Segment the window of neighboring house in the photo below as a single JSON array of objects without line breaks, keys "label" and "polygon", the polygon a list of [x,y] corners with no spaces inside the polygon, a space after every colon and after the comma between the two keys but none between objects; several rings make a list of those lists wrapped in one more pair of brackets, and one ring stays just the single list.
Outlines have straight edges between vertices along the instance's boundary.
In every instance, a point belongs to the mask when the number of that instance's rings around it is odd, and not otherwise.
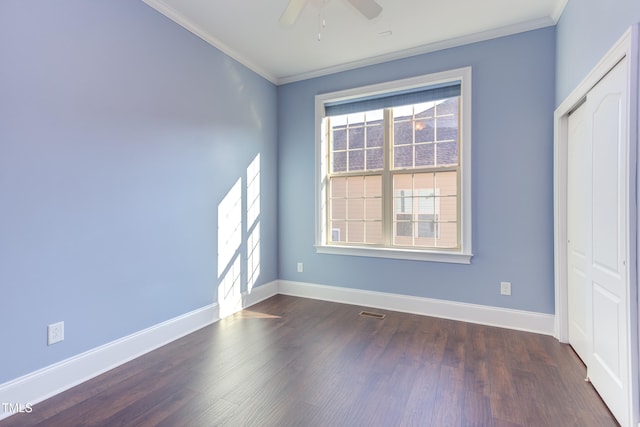
[{"label": "window of neighboring house", "polygon": [[471,92],[471,69],[466,68],[383,84],[316,96],[318,175],[317,247],[319,252],[356,255],[429,260],[446,262],[469,263],[471,256],[470,118]]},{"label": "window of neighboring house", "polygon": [[399,237],[411,238],[415,237],[420,238],[435,239],[436,242],[439,238],[439,191],[436,189],[418,189],[414,199],[412,190],[405,190],[401,189],[394,191],[396,201],[394,218],[396,222],[396,231],[395,235]]}]

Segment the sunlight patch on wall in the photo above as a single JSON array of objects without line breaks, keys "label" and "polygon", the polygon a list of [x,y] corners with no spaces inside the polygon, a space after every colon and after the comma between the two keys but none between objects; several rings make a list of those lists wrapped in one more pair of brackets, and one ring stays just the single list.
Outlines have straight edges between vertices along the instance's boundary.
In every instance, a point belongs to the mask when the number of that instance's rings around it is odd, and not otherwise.
[{"label": "sunlight patch on wall", "polygon": [[241,308],[241,266],[239,253],[242,237],[242,182],[239,178],[218,206],[218,276],[219,280],[218,287],[218,301],[221,318],[231,314]]},{"label": "sunlight patch on wall", "polygon": [[[246,279],[246,292],[250,293],[257,282],[261,271],[261,238],[260,215],[261,211],[260,154],[257,154],[246,169],[246,186],[242,186],[242,177],[238,179],[218,205],[218,298],[219,314],[221,318],[232,314],[242,309],[243,291],[243,284]],[[246,258],[240,255],[246,252]]]},{"label": "sunlight patch on wall", "polygon": [[240,255],[236,256],[219,284],[218,289],[219,317],[223,318],[236,312],[242,309],[242,298],[240,286],[241,282],[241,270]]},{"label": "sunlight patch on wall", "polygon": [[247,168],[247,232],[251,229],[257,220],[260,214],[260,154],[258,154]]},{"label": "sunlight patch on wall", "polygon": [[242,208],[241,179],[239,178],[218,206],[218,277],[220,277],[227,267],[233,257],[240,247],[241,243]]},{"label": "sunlight patch on wall", "polygon": [[249,235],[247,239],[247,293],[251,292],[260,274],[260,222],[259,218],[260,214],[260,154],[258,154],[247,168],[247,231]]},{"label": "sunlight patch on wall", "polygon": [[260,222],[258,222],[248,238],[247,245],[247,268],[248,272],[247,285],[247,291],[250,293],[257,280],[260,273]]}]

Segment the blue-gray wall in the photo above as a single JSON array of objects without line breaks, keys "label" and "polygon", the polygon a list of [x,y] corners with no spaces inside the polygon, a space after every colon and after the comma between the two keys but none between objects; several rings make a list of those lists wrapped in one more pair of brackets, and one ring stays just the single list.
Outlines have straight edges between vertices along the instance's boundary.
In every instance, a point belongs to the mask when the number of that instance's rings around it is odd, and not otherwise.
[{"label": "blue-gray wall", "polygon": [[[217,301],[217,206],[238,177],[244,180],[246,167],[259,152],[261,156],[261,274],[257,284],[283,279],[404,294],[549,313],[553,313],[552,112],[630,25],[640,20],[640,4],[635,0],[570,0],[557,26],[276,87],[138,1],[32,0],[1,0],[0,7],[0,321],[1,328],[0,383]],[[314,253],[314,177],[313,98],[315,94],[466,66],[473,66],[473,218],[474,257],[471,266],[322,255]],[[66,341],[46,347],[46,325],[62,320],[66,323]],[[499,281],[513,282],[513,296],[499,297]],[[305,273],[296,273],[296,262],[305,262]]]},{"label": "blue-gray wall", "polygon": [[[1,0],[0,5],[0,328],[0,383],[22,375],[174,317],[217,301],[217,206],[238,177],[245,183],[246,168],[257,154],[261,154],[262,201],[261,272],[257,285],[277,279],[277,88],[138,0],[87,1],[83,0]],[[65,320],[65,341],[50,347],[46,346],[46,324]]]},{"label": "blue-gray wall", "polygon": [[[552,177],[553,153],[553,116],[555,89],[555,27],[542,29],[285,85],[278,87],[279,167],[279,275],[280,279],[386,292],[548,313],[554,312]],[[317,254],[314,248],[314,98],[316,94],[446,70],[470,65],[473,69],[472,140],[473,256],[472,265],[462,265]],[[499,281],[512,281],[512,297],[499,296]],[[296,262],[304,262],[304,273],[296,273]]]},{"label": "blue-gray wall", "polygon": [[557,80],[556,105],[559,105],[586,76],[589,72],[630,26],[640,21],[640,2],[636,0],[569,0],[567,5],[557,25]]}]

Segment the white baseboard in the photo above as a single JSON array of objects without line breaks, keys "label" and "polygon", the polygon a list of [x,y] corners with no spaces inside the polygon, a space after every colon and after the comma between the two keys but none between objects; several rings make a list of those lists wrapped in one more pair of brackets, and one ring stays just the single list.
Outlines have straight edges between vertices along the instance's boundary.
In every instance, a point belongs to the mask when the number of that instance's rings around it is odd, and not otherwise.
[{"label": "white baseboard", "polygon": [[278,281],[278,292],[282,294],[323,300],[402,312],[443,318],[500,327],[537,333],[554,336],[555,316],[546,314],[456,302],[372,291],[289,281]]},{"label": "white baseboard", "polygon": [[[0,385],[0,402],[27,405],[33,405],[88,380],[129,361],[219,320],[219,304],[211,304],[62,361]],[[457,320],[550,335],[554,333],[554,316],[545,314],[395,294],[289,281],[274,281],[253,289],[250,293],[243,293],[241,306],[238,310],[248,307],[277,294],[289,295],[355,305]],[[0,420],[13,414],[0,412]]]},{"label": "white baseboard", "polygon": [[244,296],[243,308],[249,307],[278,294],[279,283],[280,282],[276,280],[252,289],[252,291]]},{"label": "white baseboard", "polygon": [[[219,320],[219,305],[211,304],[106,344],[0,385],[0,402],[25,405],[33,405],[97,376],[105,372]],[[242,294],[242,309],[277,294],[278,282],[272,282],[253,289],[251,293]],[[0,409],[0,420],[13,415]]]}]

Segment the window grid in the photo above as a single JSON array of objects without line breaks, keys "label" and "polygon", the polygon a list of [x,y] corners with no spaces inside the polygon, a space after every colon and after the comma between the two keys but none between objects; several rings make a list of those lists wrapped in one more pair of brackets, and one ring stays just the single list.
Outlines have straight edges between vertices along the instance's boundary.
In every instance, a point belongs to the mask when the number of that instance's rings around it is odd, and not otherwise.
[{"label": "window grid", "polygon": [[[393,185],[394,189],[393,210],[393,242],[395,246],[401,246],[446,249],[459,249],[459,230],[458,175],[455,171],[443,172],[438,172],[394,174]],[[443,181],[441,185],[438,180]]]},{"label": "window grid", "polygon": [[[316,226],[315,239],[317,252],[326,254],[388,258],[464,264],[469,264],[473,256],[471,163],[472,71],[471,66],[431,74],[317,95],[315,96],[316,132]],[[332,180],[337,177],[367,175],[374,171],[355,171],[333,172],[331,168],[332,135],[329,124],[341,114],[345,115],[359,112],[358,107],[361,111],[371,108],[385,108],[384,115],[387,124],[384,129],[384,168],[374,173],[382,175],[384,243],[380,245],[348,244],[331,238],[330,212],[331,208],[330,187]],[[444,235],[444,225],[456,236],[457,248],[397,246],[393,244],[394,191],[393,186],[393,176],[400,173],[428,173],[436,173],[438,186],[449,181],[452,189],[441,195],[441,215],[437,219],[440,228],[437,232],[439,236]],[[434,102],[441,104],[439,100],[456,98],[456,102],[443,105],[453,111],[457,111],[457,129],[446,123],[450,118],[445,108],[441,111],[434,111],[433,116],[442,116],[443,123],[437,124],[437,136],[426,138],[411,134],[411,149],[407,164],[414,167],[393,168],[393,108],[405,101],[420,103]],[[429,143],[419,143],[433,140],[430,147],[435,150],[437,161],[425,163],[419,156]],[[417,217],[418,222],[431,222],[432,217]],[[451,87],[455,89],[438,94],[439,87]],[[445,210],[456,218],[444,218]],[[455,176],[456,180],[449,179],[449,172]],[[436,233],[423,230],[415,233]],[[447,131],[455,132],[447,136]],[[447,146],[450,141],[454,147]]]},{"label": "window grid", "polygon": [[329,164],[333,173],[380,170],[384,167],[380,160],[383,158],[382,117],[382,110],[370,112],[346,115],[337,120],[338,123],[331,127],[331,156]]},{"label": "window grid", "polygon": [[[451,165],[459,165],[458,138],[458,129],[459,103],[457,97],[445,100],[394,108],[393,129],[393,169],[412,169],[418,167],[425,167]],[[447,149],[454,152],[447,154]]]},{"label": "window grid", "polygon": [[382,228],[382,180],[380,174],[361,175],[336,177],[330,180],[329,203],[329,241],[339,243],[378,244],[383,243]]},{"label": "window grid", "polygon": [[[468,200],[465,195],[463,208],[462,188],[469,192],[468,173],[462,174],[462,135],[469,135],[468,125],[462,126],[462,111],[468,117],[469,102],[463,104],[461,95],[439,100],[423,102],[409,106],[401,115],[394,110],[405,107],[390,107],[375,112],[378,116],[374,119],[366,117],[369,113],[348,113],[341,116],[325,115],[322,120],[326,144],[321,146],[324,183],[323,189],[324,237],[323,244],[350,247],[378,246],[382,249],[416,249],[469,256],[471,247]],[[362,204],[371,201],[361,195],[335,196],[332,192],[332,185],[336,178],[364,179],[373,176],[381,178],[382,197],[377,212],[381,213],[381,218],[374,221],[364,216],[367,209]],[[394,179],[406,175],[412,178],[430,173],[432,185],[411,186],[411,200],[417,205],[421,203],[423,207],[414,209],[408,217],[397,217]],[[365,158],[373,147],[369,142],[369,134],[373,124],[377,125],[382,111],[382,132],[375,130],[377,135],[382,135],[382,160],[377,160],[375,167]],[[382,228],[380,241],[371,241],[369,232],[365,233],[364,224],[374,222]],[[398,239],[398,223],[407,223],[405,234],[411,234],[409,242]],[[409,132],[401,140],[395,126],[403,124]],[[342,145],[335,145],[335,130],[342,131]],[[342,153],[342,167],[336,167],[336,153]],[[337,203],[343,203],[342,216],[335,214]],[[399,148],[405,149],[403,162],[398,163]],[[439,192],[441,184],[447,187],[444,193]],[[433,212],[424,212],[429,203]],[[358,202],[359,208],[353,210],[353,202]],[[354,238],[356,228],[361,234]],[[354,210],[361,215],[351,215]],[[335,127],[335,121],[343,123]],[[464,70],[466,78],[469,70]]]},{"label": "window grid", "polygon": [[[382,134],[382,157],[380,171],[367,169],[367,161],[353,165],[349,154],[344,156],[347,160],[347,166],[336,168],[336,153],[359,151],[366,153],[368,148],[367,132],[372,126],[365,113],[337,118],[345,122],[332,127],[332,117],[328,118],[329,156],[329,181],[327,242],[335,244],[350,244],[431,249],[460,250],[460,237],[459,168],[458,130],[459,124],[459,104],[457,96],[452,103],[442,105],[448,100],[435,102],[429,109],[434,114],[418,115],[425,110],[425,105],[411,106],[411,114],[395,121],[393,108],[385,109],[381,123],[385,130]],[[439,206],[445,200],[448,216],[443,216],[438,212],[422,212],[418,210],[411,212],[409,216],[398,216],[395,193],[395,179],[404,175],[410,176],[413,182],[415,175],[431,174],[433,185],[419,188],[412,184],[411,191],[433,191],[432,204]],[[337,196],[333,190],[337,179],[350,180],[365,179],[376,176],[381,180],[378,210],[381,214],[379,219],[371,220],[367,215],[367,202],[372,199],[358,193],[352,194],[348,191]],[[409,124],[411,131],[411,142],[403,145],[411,148],[411,166],[395,166],[395,140],[397,123]],[[437,183],[439,174],[451,180],[453,174],[453,194],[437,195],[438,190]],[[419,147],[433,146],[433,163],[416,165]],[[446,162],[438,162],[438,144],[455,143],[454,156],[449,155]],[[455,119],[455,133],[448,131],[441,132],[438,120],[450,121]],[[430,139],[419,133],[425,127],[426,120],[433,120],[433,135]],[[410,233],[408,240],[399,238],[398,224],[404,227],[404,234]],[[353,143],[352,138],[358,136],[358,129],[362,132],[361,142]],[[335,142],[336,135],[345,137],[344,141]],[[419,203],[420,195],[411,195],[412,199]],[[372,233],[373,223],[379,228]],[[391,200],[389,204],[382,201]],[[444,136],[455,136],[448,139]],[[449,238],[442,239],[443,235]]]}]

